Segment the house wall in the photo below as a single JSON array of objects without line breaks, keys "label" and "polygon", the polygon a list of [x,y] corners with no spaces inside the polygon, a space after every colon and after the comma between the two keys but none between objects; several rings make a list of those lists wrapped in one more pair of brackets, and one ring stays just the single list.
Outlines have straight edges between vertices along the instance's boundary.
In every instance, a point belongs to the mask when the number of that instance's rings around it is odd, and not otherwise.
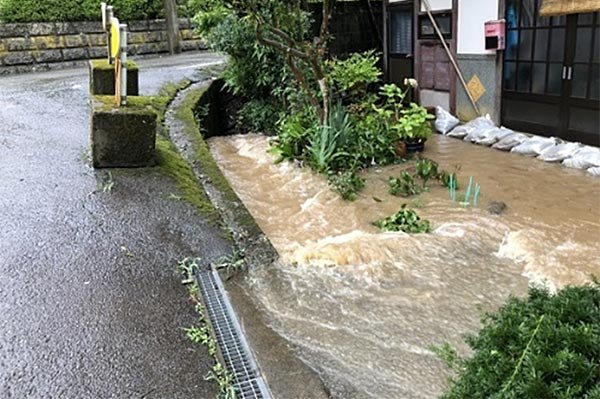
[{"label": "house wall", "polygon": [[[501,79],[502,70],[501,65],[501,53],[485,50],[484,25],[486,21],[499,19],[503,18],[500,8],[499,0],[459,0],[458,4],[457,35],[457,61],[467,83],[475,76],[479,79],[485,89],[485,93],[477,102],[481,112],[485,114],[489,114],[496,123],[500,123],[501,92],[499,83]],[[461,83],[457,80],[456,103],[456,112],[461,120],[470,120],[476,117],[477,115]]]}]

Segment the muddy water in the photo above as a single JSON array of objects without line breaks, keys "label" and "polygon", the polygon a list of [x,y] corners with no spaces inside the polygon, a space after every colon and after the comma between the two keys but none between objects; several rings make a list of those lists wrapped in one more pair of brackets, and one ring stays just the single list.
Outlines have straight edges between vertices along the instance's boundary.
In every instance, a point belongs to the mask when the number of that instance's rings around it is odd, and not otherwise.
[{"label": "muddy water", "polygon": [[[447,190],[435,186],[414,200],[392,197],[387,192],[387,179],[410,167],[410,163],[366,172],[367,184],[357,201],[350,203],[340,200],[321,177],[289,163],[275,165],[268,149],[267,139],[261,136],[236,136],[211,139],[211,148],[224,173],[281,255],[281,262],[275,266],[251,271],[250,289],[267,312],[275,329],[297,346],[302,357],[323,375],[337,398],[435,398],[444,390],[448,371],[428,348],[448,341],[465,354],[469,353],[463,342],[464,334],[478,331],[480,311],[496,309],[510,295],[524,295],[530,282],[543,283],[554,289],[565,285],[586,282],[590,273],[600,274],[600,180],[573,170],[439,136],[430,140],[424,155],[439,162],[445,170],[456,171],[463,186],[470,175],[481,185],[480,207],[465,208],[449,200]],[[396,212],[404,202],[419,207],[418,212],[433,223],[434,234],[410,236],[402,233],[380,233],[370,222]],[[503,201],[508,207],[502,215],[492,215],[485,209],[493,201]]]}]

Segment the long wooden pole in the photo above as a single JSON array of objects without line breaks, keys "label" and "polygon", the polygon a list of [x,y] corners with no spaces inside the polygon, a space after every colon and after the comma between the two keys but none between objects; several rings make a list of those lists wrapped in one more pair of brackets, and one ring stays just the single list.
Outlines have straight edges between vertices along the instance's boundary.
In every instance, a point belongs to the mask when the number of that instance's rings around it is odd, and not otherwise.
[{"label": "long wooden pole", "polygon": [[176,0],[164,0],[164,9],[166,22],[167,34],[168,46],[170,54],[177,54],[181,52],[181,47],[179,39],[179,24],[177,12],[177,5]]},{"label": "long wooden pole", "polygon": [[478,116],[482,116],[481,112],[477,104],[468,88],[468,86],[460,69],[447,44],[440,29],[431,12],[431,8],[429,4],[428,0],[423,0],[429,18],[437,34],[441,41],[444,48],[447,53],[452,64],[470,101]]}]

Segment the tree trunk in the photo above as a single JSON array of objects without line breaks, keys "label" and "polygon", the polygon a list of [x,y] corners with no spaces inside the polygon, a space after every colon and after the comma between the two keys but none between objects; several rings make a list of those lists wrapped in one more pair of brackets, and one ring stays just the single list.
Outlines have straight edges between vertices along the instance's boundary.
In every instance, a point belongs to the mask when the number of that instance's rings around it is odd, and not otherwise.
[{"label": "tree trunk", "polygon": [[179,23],[177,13],[177,5],[176,0],[164,0],[164,9],[166,22],[167,32],[168,49],[170,54],[177,54],[181,52],[181,49],[179,37]]}]

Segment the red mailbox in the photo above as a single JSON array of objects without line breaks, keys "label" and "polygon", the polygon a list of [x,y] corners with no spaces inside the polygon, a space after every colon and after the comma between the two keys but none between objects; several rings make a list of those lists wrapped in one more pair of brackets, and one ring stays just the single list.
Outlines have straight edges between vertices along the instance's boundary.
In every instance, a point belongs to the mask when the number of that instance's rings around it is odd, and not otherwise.
[{"label": "red mailbox", "polygon": [[485,46],[486,50],[504,50],[506,45],[505,40],[505,20],[498,20],[485,22]]}]

